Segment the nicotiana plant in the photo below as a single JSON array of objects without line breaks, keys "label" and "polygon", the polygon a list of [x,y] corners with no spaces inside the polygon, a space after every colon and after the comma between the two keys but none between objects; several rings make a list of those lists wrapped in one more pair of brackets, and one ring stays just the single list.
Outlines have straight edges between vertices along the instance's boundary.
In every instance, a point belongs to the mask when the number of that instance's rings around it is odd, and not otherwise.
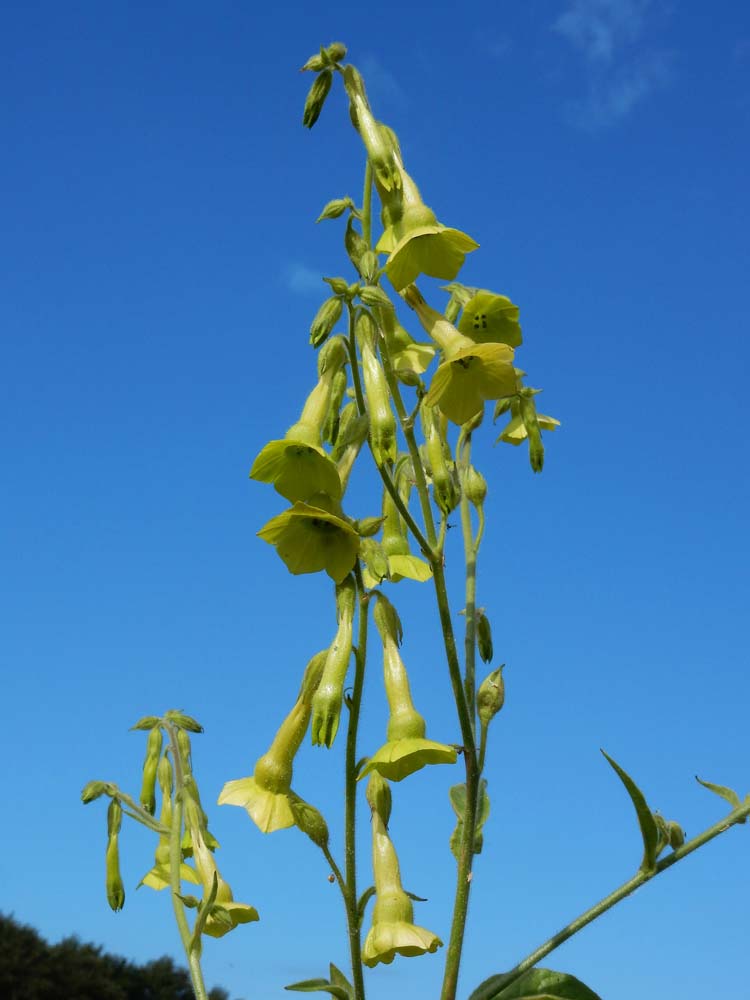
[{"label": "nicotiana plant", "polygon": [[[480,852],[490,803],[484,774],[489,731],[505,700],[503,666],[495,664],[490,620],[477,598],[477,568],[485,522],[486,482],[472,461],[472,438],[482,432],[487,403],[503,424],[497,440],[524,449],[535,474],[544,468],[544,436],[560,423],[536,409],[539,390],[528,385],[516,352],[523,346],[518,307],[502,293],[458,283],[467,255],[479,249],[472,237],[439,221],[407,170],[396,133],[373,115],[360,72],[345,61],[347,48],[336,42],[308,59],[302,70],[315,74],[304,108],[303,125],[312,128],[336,79],[344,86],[351,121],[366,153],[362,203],[343,197],[326,203],[319,220],[342,220],[344,248],[354,275],[324,278],[330,292],[310,324],[310,343],[316,352],[317,378],[295,424],[264,446],[251,466],[250,478],[271,485],[289,505],[258,531],[293,574],[326,572],[333,582],[336,624],[329,647],[313,653],[302,674],[299,692],[270,745],[256,760],[252,774],[227,780],[217,802],[241,807],[264,834],[296,826],[320,849],[339,889],[346,917],[351,968],[346,975],[331,963],[328,975],[285,986],[290,991],[327,993],[339,1000],[365,1000],[367,967],[445,950],[441,1000],[456,1000],[475,856]],[[181,710],[139,719],[134,728],[148,733],[139,800],[107,781],[91,781],[83,790],[83,802],[107,797],[106,896],[111,907],[118,911],[126,900],[119,866],[119,834],[124,814],[156,834],[155,860],[140,884],[169,894],[197,1000],[207,998],[200,964],[203,937],[220,937],[260,917],[254,907],[236,900],[215,859],[216,841],[211,833],[192,767],[191,738],[202,727]],[[631,777],[605,753],[634,806],[642,838],[642,856],[634,875],[510,968],[496,972],[464,994],[471,1000],[596,1000],[598,994],[572,975],[539,966],[553,950],[639,887],[750,815],[750,802],[727,787],[700,781],[729,804],[729,813],[688,842],[679,824],[654,811]],[[455,895],[450,928],[427,929],[416,922],[415,896],[406,891],[388,821],[404,782],[417,781],[420,769],[443,764],[461,766],[464,778],[449,789],[457,824],[446,848],[446,876],[454,867]],[[445,654],[444,666],[455,703],[457,729],[441,743],[414,702],[401,648],[404,627],[396,607],[399,586],[423,585],[434,591]],[[293,764],[309,731],[312,744],[342,752],[344,773],[343,860],[332,855],[326,818],[293,789]],[[380,652],[388,713],[382,745],[361,747],[358,738],[365,670],[372,667],[372,646]],[[448,517],[459,519],[464,569],[461,654],[445,574]],[[359,518],[347,509],[347,486],[356,461],[369,455],[374,465],[372,508]],[[366,803],[371,815],[371,880],[356,835],[356,811]],[[446,281],[447,303],[441,311],[427,302],[416,283],[424,276]],[[411,309],[427,338],[416,342],[398,319]],[[478,682],[477,656],[490,672]]]}]

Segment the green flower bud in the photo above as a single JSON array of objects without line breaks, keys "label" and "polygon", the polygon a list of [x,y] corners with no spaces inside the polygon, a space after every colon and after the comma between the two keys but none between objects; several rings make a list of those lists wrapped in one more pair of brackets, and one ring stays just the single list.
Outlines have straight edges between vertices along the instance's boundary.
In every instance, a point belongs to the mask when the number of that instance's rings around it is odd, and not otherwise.
[{"label": "green flower bud", "polygon": [[667,827],[669,843],[672,849],[676,849],[684,844],[685,840],[685,834],[680,825],[676,822],[671,820],[667,822]]},{"label": "green flower bud", "polygon": [[187,715],[183,712],[178,710],[170,710],[165,713],[165,719],[174,725],[193,733],[203,733],[203,727],[194,718]]},{"label": "green flower bud", "polygon": [[384,826],[387,827],[390,819],[392,808],[392,795],[389,783],[376,771],[372,771],[366,787],[366,798],[372,812],[377,813],[382,821]]},{"label": "green flower bud", "polygon": [[493,423],[500,416],[511,410],[514,397],[508,397],[502,398],[497,401],[494,409],[493,418]]},{"label": "green flower bud", "polygon": [[310,343],[315,348],[319,347],[331,333],[342,314],[342,302],[339,297],[334,296],[325,300],[316,314],[310,328]]},{"label": "green flower bud", "polygon": [[296,826],[311,839],[316,846],[323,848],[328,847],[329,837],[329,832],[327,824],[322,814],[313,806],[305,801],[295,794],[290,792],[289,797],[289,802]]},{"label": "green flower bud", "polygon": [[321,47],[320,51],[309,58],[300,69],[300,72],[308,71],[319,72],[328,66],[325,50]]},{"label": "green flower bud", "polygon": [[81,793],[81,797],[83,804],[87,804],[95,800],[107,792],[112,787],[108,782],[94,780],[87,783],[84,787]]},{"label": "green flower bud", "polygon": [[391,408],[389,394],[385,374],[375,351],[376,328],[371,316],[366,313],[361,313],[356,324],[356,334],[360,349],[362,361],[362,371],[370,424],[370,442],[376,465],[381,466],[394,462],[397,454],[396,431],[396,421]]},{"label": "green flower bud", "polygon": [[[346,211],[355,209],[354,203],[351,198],[347,197],[340,199],[334,199],[326,204],[316,222],[331,219],[339,218]],[[329,281],[333,280],[338,281],[344,279],[323,279]],[[334,289],[338,294],[338,289]]]},{"label": "green flower bud", "polygon": [[378,286],[371,284],[363,287],[360,291],[360,298],[365,306],[391,310],[393,309],[393,304],[385,291]]},{"label": "green flower bud", "polygon": [[419,375],[411,369],[407,368],[395,368],[394,373],[399,381],[403,384],[411,388],[417,388],[423,385],[422,381]]},{"label": "green flower bud", "polygon": [[158,724],[149,734],[147,741],[147,749],[143,769],[142,784],[140,796],[140,803],[146,811],[153,815],[155,811],[155,790],[157,769],[162,750],[163,738],[161,728]]},{"label": "green flower bud", "polygon": [[[368,249],[362,255],[360,259],[360,272],[363,278],[367,283],[366,288],[371,290],[376,287],[376,282],[379,272],[379,264],[377,254],[373,251]],[[372,301],[368,301],[367,297],[363,296],[362,301],[369,305],[386,305],[382,300],[376,301],[371,292],[367,293]]]},{"label": "green flower bud", "polygon": [[173,787],[173,771],[171,762],[168,756],[164,755],[159,760],[157,771],[157,776],[160,789],[164,800],[170,799]]},{"label": "green flower bud", "polygon": [[154,728],[161,720],[155,716],[146,716],[139,719],[137,723],[131,727],[131,730],[148,731]]},{"label": "green flower bud", "polygon": [[436,504],[443,514],[447,516],[460,503],[460,492],[456,480],[454,463],[446,461],[445,452],[447,443],[440,433],[437,414],[433,408],[423,404],[421,411],[422,426],[425,437],[428,460],[433,487],[433,497]]},{"label": "green flower bud", "polygon": [[192,755],[191,742],[187,733],[181,729],[177,729],[177,748],[179,753],[184,771],[189,774],[192,769]]},{"label": "green flower bud", "polygon": [[344,278],[338,277],[323,277],[323,281],[328,284],[335,295],[346,297],[349,289],[349,285]]},{"label": "green flower bud", "polygon": [[477,613],[477,639],[478,647],[482,660],[486,663],[490,663],[493,658],[493,646],[490,622],[484,611],[480,609]]},{"label": "green flower bud", "polygon": [[325,100],[331,88],[333,76],[332,71],[326,68],[320,71],[314,81],[308,93],[305,103],[303,115],[303,125],[308,128],[312,128],[320,116]]},{"label": "green flower bud", "polygon": [[120,871],[118,837],[122,820],[122,809],[118,800],[114,799],[110,803],[107,816],[108,838],[105,861],[106,875],[106,893],[108,902],[112,910],[117,911],[123,908],[125,900],[125,891]]},{"label": "green flower bud", "polygon": [[344,59],[347,53],[347,48],[345,44],[338,42],[333,42],[324,51],[329,60],[333,63],[339,63]]},{"label": "green flower bud", "polygon": [[478,508],[482,506],[486,498],[487,492],[487,483],[483,476],[472,466],[470,466],[464,478],[463,486],[466,497],[474,506]]},{"label": "green flower bud", "polygon": [[353,218],[350,216],[347,222],[344,238],[344,243],[346,251],[354,267],[360,272],[360,264],[365,254],[369,252],[369,246],[362,236],[356,229],[354,225]]},{"label": "green flower bud", "polygon": [[355,522],[355,527],[359,535],[363,538],[369,538],[375,535],[383,524],[383,517],[369,517],[360,519]]},{"label": "green flower bud", "polygon": [[356,603],[356,589],[353,578],[350,574],[336,588],[336,594],[338,629],[333,642],[328,651],[321,679],[312,701],[312,741],[314,745],[324,745],[330,748],[333,743],[338,729],[342,702],[344,685],[352,650],[354,612]]},{"label": "green flower bud", "polygon": [[530,464],[534,473],[542,472],[544,461],[544,448],[533,395],[527,395],[522,392],[520,396],[520,415],[528,435]]},{"label": "green flower bud", "polygon": [[364,563],[367,570],[372,579],[367,585],[378,586],[388,575],[388,558],[381,544],[372,538],[365,537],[360,544],[360,558]]},{"label": "green flower bud", "polygon": [[477,696],[477,710],[481,724],[486,727],[492,719],[503,707],[505,696],[504,681],[502,675],[504,664],[487,676],[480,686]]},{"label": "green flower bud", "polygon": [[344,369],[339,369],[333,378],[331,389],[331,395],[328,410],[322,431],[323,440],[333,445],[336,443],[340,424],[340,410],[345,394],[347,386],[347,375]]}]

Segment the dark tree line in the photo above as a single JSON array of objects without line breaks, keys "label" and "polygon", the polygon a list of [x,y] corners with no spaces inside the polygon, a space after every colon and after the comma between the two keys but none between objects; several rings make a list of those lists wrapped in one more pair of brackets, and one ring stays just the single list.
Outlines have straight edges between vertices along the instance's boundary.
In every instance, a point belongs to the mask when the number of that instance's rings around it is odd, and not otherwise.
[{"label": "dark tree line", "polygon": [[[4,1000],[194,1000],[188,972],[176,966],[171,958],[163,957],[139,966],[121,957],[102,952],[102,948],[71,937],[51,946],[32,928],[19,923],[11,917],[0,914],[0,997]],[[229,994],[217,986],[209,992],[210,1000],[229,1000]]]}]

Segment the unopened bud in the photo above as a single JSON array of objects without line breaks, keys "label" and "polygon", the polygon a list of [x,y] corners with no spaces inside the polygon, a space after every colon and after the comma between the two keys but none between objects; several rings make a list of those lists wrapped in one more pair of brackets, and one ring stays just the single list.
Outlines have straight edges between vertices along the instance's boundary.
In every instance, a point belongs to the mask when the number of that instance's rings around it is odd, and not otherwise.
[{"label": "unopened bud", "polygon": [[105,862],[106,878],[106,892],[108,903],[113,910],[117,911],[123,908],[125,899],[125,891],[120,871],[118,837],[122,819],[122,809],[118,800],[114,799],[110,802],[107,819],[108,839]]},{"label": "unopened bud", "polygon": [[392,807],[392,796],[389,784],[377,771],[371,771],[366,789],[366,798],[372,811],[378,814],[386,827],[388,826]]},{"label": "unopened bud", "polygon": [[356,229],[351,215],[348,220],[344,238],[345,248],[347,253],[355,268],[360,272],[360,263],[363,257],[370,249],[367,243],[359,232]]},{"label": "unopened bud", "polygon": [[323,281],[329,286],[335,295],[344,296],[347,294],[349,285],[344,278],[338,277],[323,277]]},{"label": "unopened bud", "polygon": [[321,376],[327,372],[332,373],[340,370],[345,364],[348,359],[348,354],[346,342],[343,336],[336,336],[327,341],[321,349],[318,358],[318,375]]},{"label": "unopened bud", "polygon": [[334,295],[322,304],[312,322],[310,329],[310,344],[316,348],[322,344],[330,334],[341,316],[342,310],[342,300]]},{"label": "unopened bud", "polygon": [[403,634],[402,624],[398,613],[392,603],[382,594],[378,594],[378,598],[373,613],[373,619],[383,640],[389,638],[395,641],[397,645],[401,645]]},{"label": "unopened bud", "polygon": [[513,399],[515,397],[506,397],[497,401],[493,415],[493,423],[500,416],[511,410]]},{"label": "unopened bud", "polygon": [[419,375],[411,369],[407,368],[396,368],[394,373],[399,381],[403,384],[412,388],[417,388],[422,385],[422,381]]},{"label": "unopened bud", "polygon": [[477,613],[477,643],[481,658],[486,663],[490,663],[493,658],[493,646],[490,621],[484,612],[480,610]]},{"label": "unopened bud", "polygon": [[[370,307],[375,307],[392,310],[393,306],[389,297],[385,291],[377,285],[370,284],[363,287],[360,292],[360,298],[363,303]],[[363,256],[363,267],[365,258]]]},{"label": "unopened bud", "polygon": [[170,710],[165,715],[165,719],[169,721],[174,725],[182,729],[195,733],[203,733],[203,727],[193,718],[180,711],[174,710]]},{"label": "unopened bud", "polygon": [[477,696],[477,710],[481,724],[486,727],[495,715],[502,709],[505,698],[504,681],[502,675],[504,664],[490,673],[480,686]]},{"label": "unopened bud", "polygon": [[487,483],[481,473],[476,470],[473,466],[469,466],[463,482],[465,496],[473,505],[478,508],[482,506],[486,498],[487,492]]},{"label": "unopened bud", "polygon": [[155,811],[155,790],[157,770],[163,743],[162,728],[158,724],[149,734],[147,741],[147,747],[143,770],[142,784],[140,796],[140,803],[146,811],[153,815]]},{"label": "unopened bud", "polygon": [[148,731],[154,728],[161,720],[155,716],[146,716],[138,720],[131,728],[131,730],[144,731]]},{"label": "unopened bud", "polygon": [[667,824],[668,837],[670,846],[674,849],[676,849],[684,844],[685,840],[685,833],[679,824],[674,821],[668,821]]},{"label": "unopened bud", "polygon": [[325,100],[331,88],[333,76],[332,71],[327,68],[320,71],[314,81],[308,93],[305,103],[303,115],[303,125],[308,128],[312,128],[320,116]]},{"label": "unopened bud", "polygon": [[325,50],[326,56],[334,63],[339,63],[344,59],[347,53],[347,48],[345,44],[338,42],[333,42]]},{"label": "unopened bud", "polygon": [[340,424],[340,410],[345,394],[347,386],[347,376],[345,370],[339,369],[333,379],[329,406],[322,432],[323,441],[335,445],[338,435]]},{"label": "unopened bud", "polygon": [[327,847],[329,840],[329,830],[324,817],[316,808],[293,793],[290,793],[288,799],[296,826],[312,840],[318,846],[323,848]]},{"label": "unopened bud", "polygon": [[83,804],[87,804],[97,799],[107,791],[108,787],[108,782],[94,780],[87,783],[82,790],[81,797]]}]

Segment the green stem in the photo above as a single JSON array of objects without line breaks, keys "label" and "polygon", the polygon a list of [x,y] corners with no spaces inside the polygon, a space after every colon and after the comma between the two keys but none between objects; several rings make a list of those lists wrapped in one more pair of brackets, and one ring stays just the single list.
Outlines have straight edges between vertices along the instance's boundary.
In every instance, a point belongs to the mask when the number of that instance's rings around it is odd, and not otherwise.
[{"label": "green stem", "polygon": [[355,676],[350,706],[346,748],[345,805],[345,899],[354,991],[354,1000],[364,1000],[365,996],[362,962],[356,879],[356,855],[357,735],[366,663],[369,597],[364,588],[360,566],[358,562],[355,568],[359,597],[359,612],[358,637],[355,658]]},{"label": "green stem", "polygon": [[117,799],[123,807],[127,807],[123,811],[132,818],[141,823],[153,831],[163,835],[169,833],[169,830],[157,821],[154,817],[135,802],[127,793],[123,792],[115,786],[117,790],[112,797]]},{"label": "green stem", "polygon": [[361,218],[362,232],[363,238],[369,247],[371,244],[371,236],[372,220],[371,216],[372,198],[372,188],[373,174],[371,164],[368,157],[366,165],[363,192],[363,205]]},{"label": "green stem", "polygon": [[183,812],[183,777],[182,762],[177,745],[176,730],[167,722],[165,726],[169,735],[175,778],[175,792],[169,841],[170,853],[170,889],[175,918],[182,943],[188,962],[190,976],[196,1000],[208,1000],[202,972],[198,950],[191,946],[192,936],[185,913],[184,906],[180,897],[182,892],[181,879],[182,852],[181,847]]},{"label": "green stem", "polygon": [[750,802],[746,802],[731,812],[725,817],[675,850],[656,864],[652,871],[641,871],[572,921],[532,952],[501,978],[493,977],[472,993],[469,1000],[492,1000],[500,989],[510,985],[535,966],[550,953],[585,927],[631,894],[637,889],[733,826],[742,822],[750,815]]},{"label": "green stem", "polygon": [[[464,688],[467,703],[472,710],[472,724],[476,733],[474,709],[476,699],[476,680],[475,675],[476,653],[476,582],[477,548],[474,542],[470,503],[465,491],[462,487],[460,509],[465,561],[465,656]],[[465,482],[470,462],[471,436],[467,435],[463,441],[463,449],[460,440],[457,457],[459,461],[461,483]]]}]

